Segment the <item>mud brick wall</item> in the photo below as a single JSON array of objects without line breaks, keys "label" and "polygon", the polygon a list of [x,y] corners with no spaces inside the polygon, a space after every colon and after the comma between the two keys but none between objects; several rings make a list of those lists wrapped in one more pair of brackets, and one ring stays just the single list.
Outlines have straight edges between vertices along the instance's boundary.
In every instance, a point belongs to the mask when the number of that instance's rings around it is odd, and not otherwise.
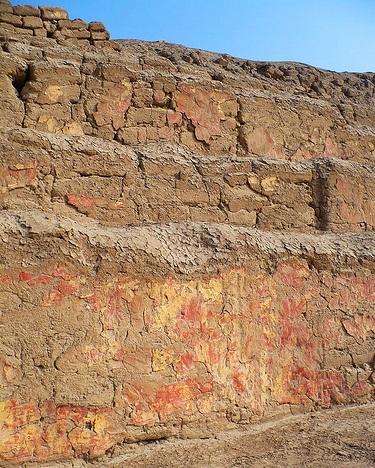
[{"label": "mud brick wall", "polygon": [[[2,1],[0,19],[2,40],[0,85],[2,89],[1,106],[7,111],[4,126],[13,124],[53,133],[88,135],[131,145],[159,142],[169,142],[186,147],[195,152],[214,155],[247,155],[297,161],[327,156],[370,164],[375,153],[374,138],[375,115],[373,101],[375,94],[375,77],[373,73],[336,73],[295,63],[268,64],[263,62],[254,62],[158,42],[146,44],[138,41],[110,41],[103,25],[97,22],[88,24],[80,20],[69,20],[65,10],[47,7],[11,7],[8,2]],[[41,24],[44,37],[33,35],[40,29],[31,27],[36,22]]]},{"label": "mud brick wall", "polygon": [[57,40],[58,43],[62,43],[76,45],[81,45],[85,44],[102,45],[102,41],[108,41],[110,37],[109,33],[101,22],[92,22],[88,23],[79,19],[70,20],[67,11],[61,8],[42,6],[38,8],[28,5],[19,5],[12,7],[9,2],[5,1],[0,3],[0,24],[1,22],[0,34],[6,39],[18,38],[24,36],[49,37]]},{"label": "mud brick wall", "polygon": [[[299,98],[286,96],[281,91],[271,100],[255,89],[248,95],[233,90],[223,84],[208,83],[205,76],[190,77],[180,76],[165,79],[152,71],[152,64],[148,66],[142,65],[128,52],[130,60],[126,60],[126,53],[122,56],[102,56],[100,60],[85,52],[76,61],[48,57],[35,60],[28,65],[27,81],[22,88],[20,96],[25,105],[24,126],[56,133],[92,135],[130,145],[144,143],[169,141],[183,145],[194,151],[216,154],[248,154],[286,159],[301,160],[319,156],[333,156],[345,159],[354,159],[362,162],[369,151],[373,154],[373,136],[365,126],[352,131],[338,108],[318,99],[303,101]],[[373,96],[375,84],[366,79]],[[176,72],[167,64],[171,74]],[[373,110],[369,110],[373,119]]]},{"label": "mud brick wall", "polygon": [[[192,154],[180,149],[157,151],[150,145],[138,146],[136,151],[114,143],[105,143],[88,137],[54,136],[27,130],[11,130],[2,135],[3,158],[0,168],[0,205],[7,209],[45,209],[79,219],[94,219],[108,225],[120,225],[126,223],[179,222],[183,221],[204,222],[217,222],[261,228],[308,232],[332,230],[337,232],[373,230],[375,221],[375,177],[373,167],[331,158],[319,158],[297,163],[266,158],[234,157],[229,159]],[[59,144],[59,152],[53,152],[55,146]],[[21,163],[19,155],[25,155]]]},{"label": "mud brick wall", "polygon": [[0,466],[19,466],[33,462],[42,468],[63,460],[83,464],[121,450],[124,444],[172,437],[199,438],[271,418],[343,404],[370,402],[375,397],[375,241],[373,233],[375,221],[375,73],[336,73],[299,64],[254,62],[166,43],[129,40],[112,42],[102,23],[71,19],[61,8],[20,6],[0,1]]},{"label": "mud brick wall", "polygon": [[[193,225],[140,228],[103,228],[37,212],[21,213],[3,216],[2,235],[9,237],[0,254],[7,259],[7,267],[1,270],[1,327],[7,330],[1,345],[1,381],[3,400],[0,407],[2,431],[1,453],[4,461],[39,461],[84,455],[95,458],[117,443],[173,436],[198,437],[232,427],[237,423],[254,421],[273,411],[290,412],[290,405],[297,410],[369,400],[374,390],[374,332],[375,278],[371,256],[362,245],[373,248],[374,241],[357,234],[316,238],[310,235],[259,234],[247,228]],[[17,248],[16,231],[23,233],[23,251]],[[25,263],[25,252],[33,253]]]}]

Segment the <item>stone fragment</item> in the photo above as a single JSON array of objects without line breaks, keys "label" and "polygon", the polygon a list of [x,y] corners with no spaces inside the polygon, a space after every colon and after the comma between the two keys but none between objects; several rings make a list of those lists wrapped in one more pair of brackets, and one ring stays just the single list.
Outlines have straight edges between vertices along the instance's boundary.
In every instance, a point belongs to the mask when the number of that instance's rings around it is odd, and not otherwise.
[{"label": "stone fragment", "polygon": [[273,141],[268,130],[264,128],[259,127],[251,131],[245,131],[244,138],[245,148],[247,152],[255,154],[261,156],[267,156],[274,145]]},{"label": "stone fragment", "polygon": [[18,15],[6,12],[1,12],[0,10],[0,23],[4,23],[12,25],[18,27],[22,27],[22,18]]},{"label": "stone fragment", "polygon": [[8,0],[1,0],[0,3],[0,13],[13,13],[13,8],[11,4]]},{"label": "stone fragment", "polygon": [[146,135],[143,136],[143,132],[144,128],[140,127],[125,127],[127,128],[123,128],[119,129],[117,136],[117,140],[123,144],[126,145],[135,145],[139,143],[145,142],[146,139]]},{"label": "stone fragment", "polygon": [[168,103],[169,100],[168,97],[162,89],[155,89],[154,87],[153,97],[153,101],[155,105],[163,107],[164,106]]},{"label": "stone fragment", "polygon": [[4,40],[13,40],[18,37],[25,37],[32,36],[34,31],[30,30],[21,28],[13,26],[13,25],[5,23],[1,23],[0,26],[0,34]]},{"label": "stone fragment", "polygon": [[95,21],[88,23],[88,27],[89,31],[96,32],[104,32],[107,30],[102,22]]},{"label": "stone fragment", "polygon": [[69,20],[67,19],[60,19],[62,20],[58,20],[58,28],[60,29],[64,29],[64,28],[68,29],[79,30],[88,28],[88,23],[80,19]]},{"label": "stone fragment", "polygon": [[73,120],[66,122],[62,129],[62,133],[66,135],[84,135],[84,131],[81,124],[80,123]]},{"label": "stone fragment", "polygon": [[31,61],[42,57],[42,51],[38,48],[31,46],[27,44],[23,44],[18,42],[10,42],[4,45],[4,50],[11,54],[16,55],[21,58]]},{"label": "stone fragment", "polygon": [[35,101],[40,104],[52,104],[59,103],[64,104],[74,102],[78,102],[80,95],[80,87],[77,85],[68,85],[64,86],[48,84],[43,86]]},{"label": "stone fragment", "polygon": [[46,29],[47,33],[51,35],[53,33],[57,30],[57,25],[54,23],[50,21],[43,21],[43,27]]},{"label": "stone fragment", "polygon": [[105,91],[102,96],[100,101],[95,103],[92,115],[96,125],[100,127],[111,124],[116,131],[125,125],[125,114],[129,108],[131,103],[132,88],[130,83],[124,81],[123,83],[114,85]]},{"label": "stone fragment", "polygon": [[137,125],[141,124],[145,125],[149,125],[153,127],[160,127],[165,126],[167,117],[167,110],[158,108],[147,108],[139,109],[131,107],[128,112],[127,117],[127,121],[132,125]]},{"label": "stone fragment", "polygon": [[80,66],[76,62],[72,62],[68,60],[56,59],[39,59],[32,63],[29,71],[31,80],[45,82],[52,80],[56,83],[62,83],[66,84],[75,83],[80,84],[82,81],[80,70]]},{"label": "stone fragment", "polygon": [[14,14],[26,17],[40,17],[41,13],[39,9],[33,6],[29,5],[18,5],[13,7],[13,12]]},{"label": "stone fragment", "polygon": [[37,28],[33,30],[33,35],[39,37],[47,37],[47,31],[43,28]]},{"label": "stone fragment", "polygon": [[41,16],[43,20],[51,21],[54,20],[58,20],[69,19],[67,11],[61,8],[45,6],[39,6],[39,8],[41,12]]},{"label": "stone fragment", "polygon": [[277,177],[273,176],[267,176],[269,177],[262,178],[260,182],[261,188],[261,193],[268,196],[273,194],[277,189],[279,184]]},{"label": "stone fragment", "polygon": [[84,29],[76,29],[62,28],[54,33],[53,33],[52,37],[61,37],[70,38],[85,39],[89,39],[90,37],[90,32]]},{"label": "stone fragment", "polygon": [[[114,40],[106,40],[105,43],[105,47],[107,47],[115,51],[120,51],[124,48],[122,46],[118,41]],[[94,40],[94,44],[95,46],[95,42]]]},{"label": "stone fragment", "polygon": [[233,212],[228,212],[228,217],[229,221],[231,224],[240,225],[251,226],[255,226],[257,221],[257,212],[255,211],[249,211],[245,209],[240,209],[239,211]]},{"label": "stone fragment", "polygon": [[110,38],[110,34],[106,31],[90,31],[90,36],[93,41],[96,41],[107,40]]},{"label": "stone fragment", "polygon": [[92,198],[84,196],[73,194],[68,194],[67,197],[67,203],[70,205],[74,206],[78,211],[86,214],[90,214],[96,207],[95,201]]},{"label": "stone fragment", "polygon": [[22,18],[23,27],[29,29],[36,29],[43,28],[43,24],[42,20],[38,17],[34,16],[27,16]]},{"label": "stone fragment", "polygon": [[231,187],[234,187],[240,185],[246,185],[246,183],[248,179],[247,175],[242,173],[230,173],[232,174],[228,174],[224,175],[224,179],[227,184]]}]

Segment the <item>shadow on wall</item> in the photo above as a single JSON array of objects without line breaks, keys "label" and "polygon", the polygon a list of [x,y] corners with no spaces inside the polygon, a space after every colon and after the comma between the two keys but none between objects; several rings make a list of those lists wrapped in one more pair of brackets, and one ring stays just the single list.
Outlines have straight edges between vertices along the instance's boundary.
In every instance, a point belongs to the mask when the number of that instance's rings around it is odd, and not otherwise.
[{"label": "shadow on wall", "polygon": [[316,214],[317,224],[317,229],[324,231],[328,231],[330,227],[329,205],[330,195],[330,179],[333,169],[333,162],[329,159],[325,158],[318,162],[315,168],[315,179],[313,185],[313,201]]}]

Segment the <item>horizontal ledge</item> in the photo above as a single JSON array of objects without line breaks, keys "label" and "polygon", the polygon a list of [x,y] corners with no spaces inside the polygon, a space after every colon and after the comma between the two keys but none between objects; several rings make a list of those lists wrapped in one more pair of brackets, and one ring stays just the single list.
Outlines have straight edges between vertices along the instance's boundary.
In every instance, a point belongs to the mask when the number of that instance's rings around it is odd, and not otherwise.
[{"label": "horizontal ledge", "polygon": [[259,230],[251,228],[213,223],[181,223],[130,225],[107,227],[95,222],[80,222],[66,217],[40,211],[3,211],[0,216],[0,227],[3,243],[3,264],[10,266],[19,260],[31,266],[50,259],[73,262],[83,268],[97,272],[98,264],[109,272],[123,272],[145,276],[162,277],[170,275],[191,276],[214,274],[231,267],[261,264],[263,268],[272,269],[281,261],[297,258],[305,261],[312,268],[334,272],[364,268],[375,271],[375,237],[373,232],[359,233],[339,233],[309,234]]}]

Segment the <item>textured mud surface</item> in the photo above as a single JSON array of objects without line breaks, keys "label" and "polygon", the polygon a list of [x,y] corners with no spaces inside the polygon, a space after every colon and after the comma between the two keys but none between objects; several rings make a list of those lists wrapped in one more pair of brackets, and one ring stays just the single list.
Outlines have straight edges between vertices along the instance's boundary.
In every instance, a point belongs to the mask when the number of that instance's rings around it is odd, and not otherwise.
[{"label": "textured mud surface", "polygon": [[374,391],[374,312],[373,261],[374,237],[369,233],[353,233],[313,235],[258,231],[247,227],[195,223],[111,228],[30,210],[25,212],[7,212],[2,215],[3,257],[6,266],[1,273],[3,339],[1,420],[3,437],[0,447],[5,461],[52,460],[76,456],[96,459],[118,444],[172,437],[201,438],[280,412],[303,411],[339,404],[372,400]]},{"label": "textured mud surface", "polygon": [[[219,466],[229,468],[252,467],[250,468],[293,467],[319,468],[324,467],[334,468],[338,466],[354,468],[369,468],[375,466],[375,408],[373,404],[359,407],[338,408],[296,416],[286,416],[282,419],[243,427],[239,429],[198,440],[164,440],[142,444],[131,444],[126,447],[116,447],[108,455],[95,462],[89,463],[82,461],[48,464],[48,468],[75,468],[102,467],[125,468],[129,467],[150,468],[184,467],[205,468],[215,468]],[[36,464],[25,464],[21,468],[33,468]],[[41,463],[40,467],[47,467]]]},{"label": "textured mud surface", "polygon": [[374,462],[373,423],[375,336],[375,169],[375,74],[335,73],[300,64],[254,62],[159,42],[111,41],[102,23],[69,19],[66,10],[47,7],[12,6],[5,0],[0,0],[0,359],[0,459],[3,466],[229,466],[371,466]]}]

